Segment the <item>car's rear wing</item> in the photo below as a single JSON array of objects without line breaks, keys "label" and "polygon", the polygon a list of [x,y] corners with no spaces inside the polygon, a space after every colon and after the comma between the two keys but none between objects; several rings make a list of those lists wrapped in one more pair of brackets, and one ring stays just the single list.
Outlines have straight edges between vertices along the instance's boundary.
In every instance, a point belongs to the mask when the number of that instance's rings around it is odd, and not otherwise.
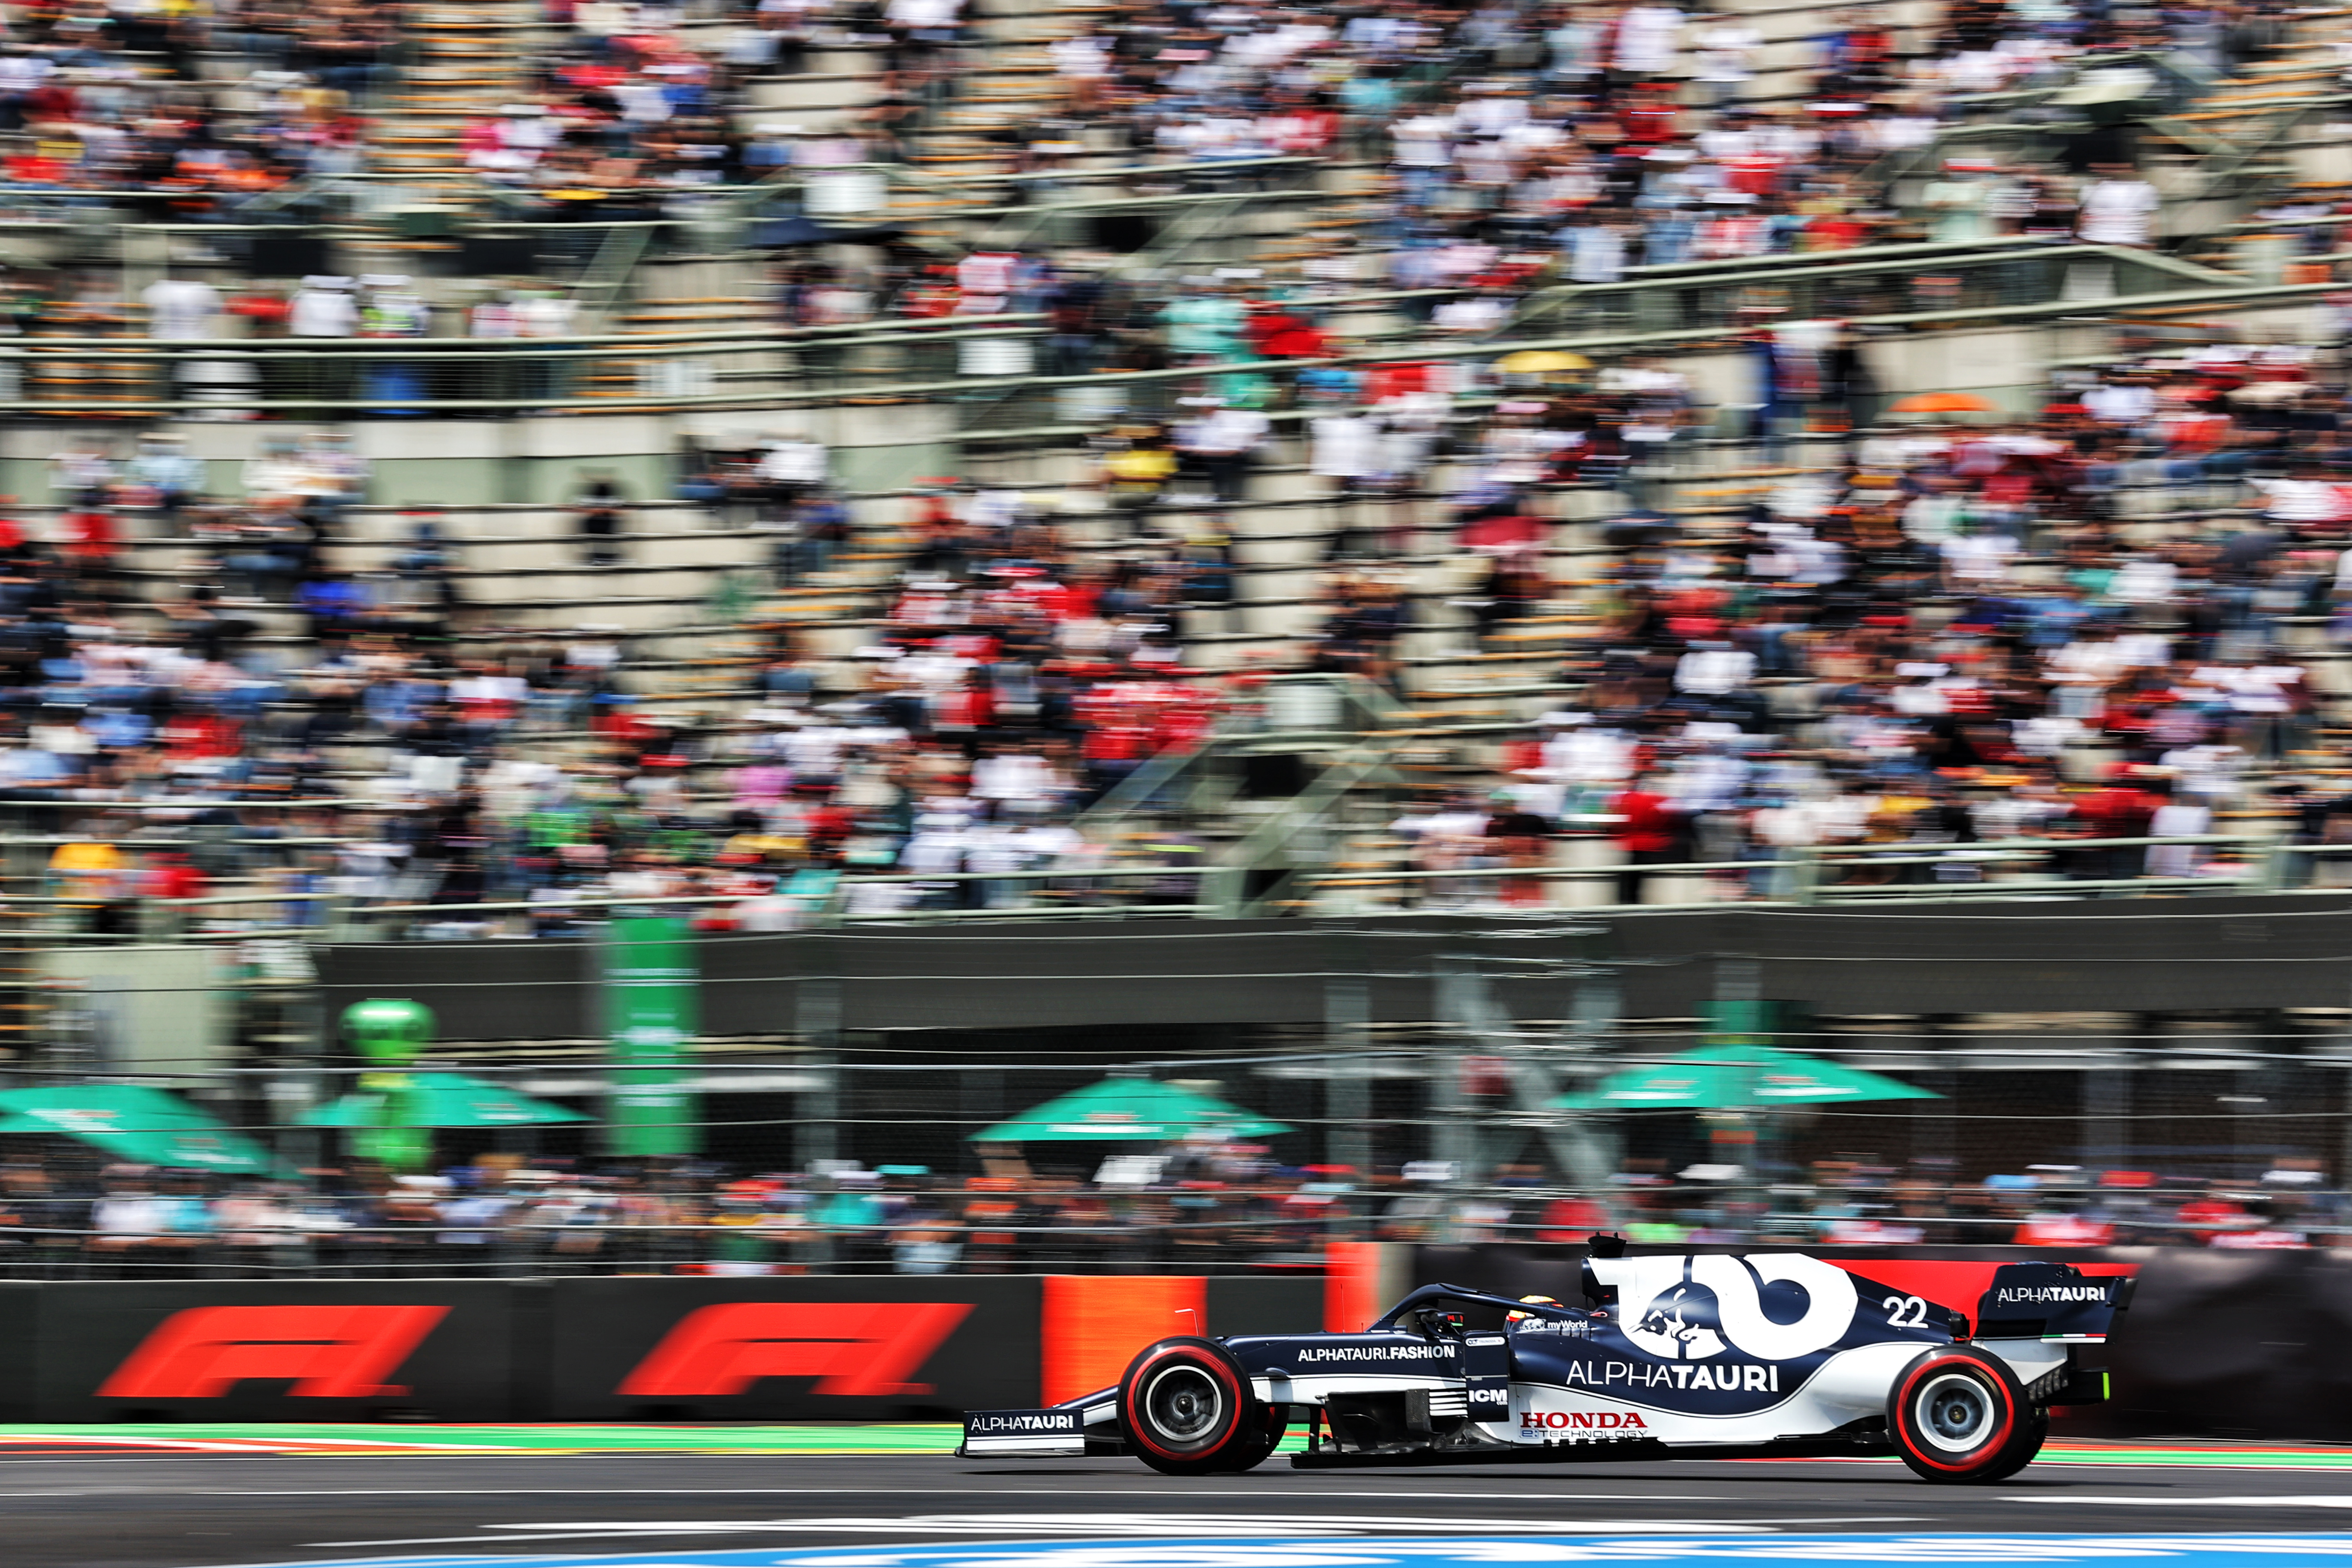
[{"label": "car's rear wing", "polygon": [[1980,1340],[2034,1339],[2052,1343],[2103,1343],[2109,1337],[2116,1318],[2126,1310],[2136,1280],[2130,1276],[2085,1276],[2071,1265],[2037,1262],[2002,1265],[1978,1302],[1975,1337]]}]

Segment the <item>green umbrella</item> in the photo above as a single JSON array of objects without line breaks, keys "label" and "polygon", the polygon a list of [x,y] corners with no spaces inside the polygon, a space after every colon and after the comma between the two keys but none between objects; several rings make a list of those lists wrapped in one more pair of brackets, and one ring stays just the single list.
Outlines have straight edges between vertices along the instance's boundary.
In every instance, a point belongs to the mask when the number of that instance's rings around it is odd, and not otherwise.
[{"label": "green umbrella", "polygon": [[[584,1121],[591,1118],[558,1105],[518,1093],[500,1085],[454,1072],[430,1071],[409,1074],[402,1113],[409,1125],[424,1128],[474,1128]],[[353,1129],[382,1127],[381,1093],[362,1091],[348,1094],[302,1114],[298,1120],[304,1125]]]},{"label": "green umbrella", "polygon": [[65,1135],[85,1141],[142,1163],[238,1173],[268,1173],[276,1166],[268,1150],[200,1110],[162,1090],[132,1085],[98,1083],[0,1091],[0,1133]]},{"label": "green umbrella", "polygon": [[1721,1110],[1769,1108],[1779,1105],[1941,1098],[1934,1093],[1882,1075],[1761,1045],[1705,1047],[1655,1065],[1629,1068],[1609,1075],[1585,1092],[1560,1097],[1551,1102],[1555,1108],[1573,1110],[1672,1109]]},{"label": "green umbrella", "polygon": [[1028,1143],[1055,1142],[1172,1142],[1201,1130],[1235,1137],[1264,1137],[1295,1131],[1289,1125],[1260,1118],[1248,1110],[1205,1093],[1147,1079],[1112,1078],[1036,1106],[1018,1116],[971,1136],[975,1143]]}]

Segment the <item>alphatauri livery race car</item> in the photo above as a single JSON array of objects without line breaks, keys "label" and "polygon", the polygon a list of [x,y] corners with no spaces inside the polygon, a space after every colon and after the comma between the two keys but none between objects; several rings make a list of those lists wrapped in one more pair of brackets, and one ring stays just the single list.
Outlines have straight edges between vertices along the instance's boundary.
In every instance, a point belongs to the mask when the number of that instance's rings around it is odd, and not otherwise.
[{"label": "alphatauri livery race car", "polygon": [[2048,1432],[2050,1408],[2106,1398],[2102,1347],[2130,1294],[2129,1278],[2089,1278],[2069,1266],[2034,1261],[1998,1267],[1970,1321],[1956,1310],[1870,1279],[1867,1264],[1838,1265],[1799,1253],[1625,1256],[1604,1237],[1583,1263],[1584,1309],[1440,1284],[1421,1288],[1360,1333],[1166,1338],[1140,1351],[1116,1386],[1044,1410],[967,1413],[961,1456],[1131,1455],[1165,1474],[1192,1475],[1250,1469],[1273,1453],[1295,1415],[1306,1421],[1308,1447],[1291,1458],[1300,1467],[1897,1453],[1919,1476],[1937,1482],[1991,1482],[2013,1475],[2035,1458]]}]

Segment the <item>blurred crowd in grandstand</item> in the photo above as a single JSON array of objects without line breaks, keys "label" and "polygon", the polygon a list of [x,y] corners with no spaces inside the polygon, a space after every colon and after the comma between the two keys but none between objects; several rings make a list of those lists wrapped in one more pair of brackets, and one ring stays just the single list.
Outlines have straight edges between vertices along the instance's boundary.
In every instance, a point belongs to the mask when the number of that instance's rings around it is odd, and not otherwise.
[{"label": "blurred crowd in grandstand", "polygon": [[[2352,622],[2352,445],[2340,321],[2297,340],[2183,342],[2051,373],[2029,409],[1958,398],[1890,408],[1864,337],[1838,321],[1735,317],[1747,390],[1723,409],[1663,357],[1336,360],[1366,345],[1335,300],[1396,289],[1429,342],[1469,343],[1522,319],[1549,285],[1619,283],[1633,269],[1925,240],[2151,246],[2158,203],[2121,136],[2094,132],[2065,167],[1950,160],[1903,211],[1889,176],[1936,152],[1967,100],[2152,51],[2224,75],[2262,56],[2292,13],[2277,0],[2168,6],[1949,0],[1924,29],[1828,10],[1798,89],[1760,91],[1765,40],[1738,15],[1654,4],[1294,5],[1175,0],[1103,8],[1051,49],[1055,101],[999,139],[1021,202],[1102,154],[1174,171],[1130,189],[1238,187],[1286,154],[1370,160],[1381,215],[1288,263],[1154,278],[1093,250],[805,249],[773,273],[775,328],[1041,315],[1045,373],[1204,369],[1174,405],[1103,417],[1083,478],[1055,489],[940,477],[906,497],[856,497],[806,426],[698,458],[671,498],[583,470],[567,510],[585,568],[626,570],[656,499],[770,537],[777,588],[836,582],[844,557],[903,552],[865,647],[820,654],[783,622],[745,626],[757,708],[690,721],[633,696],[646,643],[609,626],[515,628],[441,511],[415,507],[381,565],[353,569],[370,466],[331,426],[267,437],[228,488],[173,436],[60,428],[47,498],[0,498],[0,812],[48,835],[58,926],[169,937],[193,923],[323,929],[343,907],[420,906],[400,934],[581,937],[607,900],[689,910],[707,931],[792,930],[822,915],[1196,903],[1210,846],[1181,831],[1091,837],[1078,820],[1152,758],[1223,729],[1287,727],[1274,675],[1307,669],[1415,696],[1405,638],[1448,638],[1465,664],[1556,688],[1550,712],[1388,825],[1432,879],[1402,896],[1430,908],[1591,901],[1536,872],[1601,863],[1620,902],[1798,897],[1831,851],[1845,886],[1985,881],[2351,884],[2352,789],[2334,745]],[[1328,1238],[1573,1241],[1607,1224],[1643,1240],[2326,1246],[2347,1220],[2342,1197],[2305,1163],[2212,1187],[2126,1170],[1990,1177],[1835,1161],[1754,1186],[1718,1168],[1626,1165],[1605,1206],[1517,1174],[1484,1187],[1226,1156],[1107,1181],[843,1169],[823,1176],[489,1156],[427,1178],[335,1171],[288,1184],[59,1161],[0,1166],[0,1276],[418,1268],[526,1271],[1312,1267]],[[711,188],[908,157],[985,47],[956,0],[775,0],[676,6],[553,0],[517,92],[463,129],[459,162],[534,216],[680,216]],[[373,105],[404,67],[406,14],[362,0],[33,0],[0,30],[0,153],[13,192],[236,222],[266,198],[299,216],[304,180],[365,168]],[[156,340],[562,337],[575,316],[552,286],[452,295],[392,274],[278,285],[199,269],[145,288],[137,321]],[[1314,636],[1232,662],[1254,547],[1233,519],[1295,464],[1322,494],[1297,513],[1326,570]],[[753,108],[752,84],[845,47],[883,52],[871,101],[824,127]],[[25,334],[107,329],[106,281],[11,269],[0,317]],[[1660,477],[1717,435],[1742,437],[1770,479],[1732,510],[1680,510]],[[414,371],[258,368],[245,390],[412,398]],[[142,568],[133,539],[194,542],[195,569]],[[1623,298],[1576,303],[1560,331],[1624,325]],[[2266,867],[2222,830],[2252,825],[2300,852]],[[1507,652],[1540,624],[1568,627],[1544,668]],[[530,364],[515,385],[560,402],[562,371]],[[2325,251],[2318,205],[2283,226]]]},{"label": "blurred crowd in grandstand", "polygon": [[1895,1169],[1850,1158],[1789,1171],[1768,1189],[1739,1184],[1735,1168],[1698,1166],[1672,1177],[1654,1161],[1629,1162],[1605,1201],[1566,1194],[1530,1169],[1506,1167],[1489,1185],[1461,1189],[1412,1166],[1366,1181],[1343,1167],[1283,1168],[1230,1154],[1162,1171],[1158,1161],[1114,1161],[1091,1182],[1002,1174],[941,1181],[919,1166],[731,1177],[720,1167],[693,1163],[535,1162],[494,1155],[426,1177],[321,1170],[302,1183],[266,1183],[130,1165],[53,1172],[30,1162],[0,1167],[0,1277],[134,1278],[278,1272],[781,1273],[808,1269],[921,1272],[1319,1269],[1326,1241],[1577,1243],[1603,1229],[1645,1243],[1765,1241],[1867,1246],[1997,1242],[2051,1247],[2153,1244],[2269,1249],[2336,1246],[2347,1215],[2314,1162],[2287,1160],[2256,1182],[2185,1185],[2132,1170],[2086,1174],[2072,1167],[1955,1184],[1948,1171]]},{"label": "blurred crowd in grandstand", "polygon": [[[431,513],[396,570],[351,576],[320,563],[364,469],[337,440],[277,444],[247,468],[250,501],[225,507],[188,493],[175,447],[152,438],[129,455],[68,441],[56,462],[68,507],[57,532],[0,521],[0,665],[9,684],[0,788],[58,830],[120,847],[59,849],[60,889],[110,907],[168,883],[185,898],[222,874],[266,870],[287,897],[545,906],[515,931],[576,931],[575,898],[710,899],[709,929],[786,929],[839,873],[1090,872],[1115,868],[1068,824],[1150,757],[1223,725],[1279,725],[1261,664],[1213,674],[1188,666],[1184,632],[1231,587],[1216,549],[1193,544],[1164,560],[1073,549],[1104,512],[1042,511],[1031,492],[947,486],[914,502],[919,547],[885,623],[854,659],[805,658],[782,628],[759,657],[764,703],[738,721],[682,730],[649,715],[619,689],[625,642],[593,632],[451,639],[498,616],[458,598]],[[1639,510],[1609,521],[1614,557],[1557,677],[1581,690],[1497,754],[1486,786],[1413,805],[1393,823],[1428,870],[1556,866],[1570,836],[1610,835],[1622,853],[1620,896],[1639,902],[1649,865],[1717,865],[1712,897],[1787,896],[1790,851],[1927,845],[1904,866],[1849,879],[1969,882],[2001,871],[1999,839],[2212,837],[2225,814],[2284,821],[2298,880],[2334,880],[2333,847],[2352,841],[2352,806],[2315,749],[2332,697],[2305,653],[2339,648],[2352,625],[2352,506],[2337,395],[2309,350],[2218,346],[2062,377],[2032,422],[1884,429],[1830,446],[1714,535]],[[1468,426],[1475,482],[1442,526],[1541,599],[1552,492],[1587,475],[1601,432],[1642,392],[1586,394]],[[1390,647],[1415,624],[1416,598],[1372,561],[1336,576],[1310,668],[1396,682]],[[132,630],[115,529],[142,510],[167,515],[215,550],[219,576],[168,591],[160,640]],[[2100,845],[2053,863],[2069,879],[2248,879],[2259,869],[2233,844]],[[1022,903],[1029,885],[987,880],[857,884],[852,913]],[[797,439],[791,478],[764,482],[750,506],[811,508],[824,449]],[[627,500],[589,486],[580,505],[590,551],[624,547]],[[1538,883],[1432,882],[1431,902],[1546,898]],[[206,826],[191,868],[136,862],[141,836],[182,838],[192,819]],[[255,604],[299,609],[310,633],[298,647],[256,634]],[[576,766],[542,760],[535,737],[585,732],[604,742]],[[1196,867],[1201,847],[1169,839],[1141,863]]]},{"label": "blurred crowd in grandstand", "polygon": [[[1038,196],[1082,156],[1118,151],[1196,169],[1252,158],[1340,154],[1386,161],[1387,219],[1305,264],[1302,279],[1248,279],[1276,298],[1345,285],[1465,288],[1432,322],[1458,332],[1496,326],[1528,288],[1556,277],[1608,282],[1627,266],[1843,248],[1909,232],[1889,204],[1887,155],[1934,148],[1958,101],[2158,50],[2182,71],[2225,75],[2275,41],[2290,10],[2277,0],[2175,7],[1946,5],[1933,26],[1900,26],[1876,6],[1827,11],[1799,91],[1751,96],[1765,40],[1735,13],[1687,13],[1662,3],[1403,7],[1223,3],[1114,6],[1050,47],[1059,96],[1002,136],[1021,192]],[[568,217],[656,215],[708,188],[900,156],[985,50],[960,0],[782,0],[685,6],[551,0],[512,100],[465,127],[463,165]],[[83,1],[20,6],[0,44],[0,121],[12,185],[163,196],[179,216],[233,217],[257,195],[364,165],[370,93],[394,79],[405,54],[402,7],[356,3],[306,8],[255,0],[161,5]],[[1311,313],[1251,342],[1240,300],[1181,279],[1137,287],[1078,254],[981,254],[944,268],[899,252],[883,268],[794,264],[778,306],[792,322],[1044,309],[1053,313],[1063,369],[1312,355],[1323,340]],[[2146,245],[2156,196],[2116,142],[2077,149],[2076,170],[1958,161],[1925,194],[1931,238],[1967,239],[2008,234]],[[830,125],[778,120],[754,107],[753,80],[800,69],[814,48],[881,50],[871,100]],[[256,329],[282,323],[288,301],[256,289],[235,312]],[[440,331],[501,330],[496,310],[446,320]]]},{"label": "blurred crowd in grandstand", "polygon": [[[789,928],[850,871],[980,878],[857,885],[852,913],[1026,902],[1017,872],[1099,873],[1109,855],[1069,824],[1153,755],[1263,709],[1265,669],[1295,664],[1402,689],[1398,645],[1434,607],[1394,565],[1436,543],[1483,560],[1464,636],[1480,648],[1555,600],[1568,489],[1640,482],[1712,418],[1670,365],[1286,367],[1330,347],[1316,298],[1375,284],[1456,289],[1429,319],[1433,333],[1494,328],[1547,280],[1612,281],[1629,266],[2007,234],[2146,246],[2155,194],[2131,169],[1948,168],[1924,235],[1887,206],[1875,160],[1934,142],[1948,102],[2150,44],[2230,68],[2273,38],[2284,6],[1950,6],[1907,44],[1864,6],[1825,30],[1801,94],[1749,99],[1760,38],[1739,18],[1647,5],[1407,9],[1224,4],[1116,8],[1053,49],[1065,97],[1013,152],[1024,173],[1108,145],[1185,163],[1341,148],[1388,159],[1392,217],[1284,277],[1136,283],[1070,255],[977,254],[945,274],[791,268],[778,300],[786,321],[1041,310],[1055,369],[1214,365],[1182,419],[1107,433],[1097,476],[1055,494],[942,481],[888,522],[855,514],[821,442],[792,430],[692,476],[688,497],[775,531],[780,581],[821,575],[860,529],[906,524],[919,538],[886,623],[856,658],[814,658],[779,628],[758,655],[764,707],[719,727],[668,726],[622,689],[629,644],[596,631],[497,633],[499,607],[463,596],[454,545],[428,509],[387,571],[335,564],[367,467],[332,433],[268,442],[226,497],[170,437],[60,438],[55,522],[0,521],[0,796],[65,833],[56,879],[110,930],[250,872],[288,900],[278,923],[317,924],[324,898],[441,905],[432,933],[577,933],[585,899],[705,900],[709,930]],[[1782,479],[1725,531],[1636,505],[1600,524],[1612,556],[1559,675],[1580,689],[1475,791],[1425,801],[1397,820],[1425,869],[1541,869],[1574,831],[1613,837],[1632,901],[1655,865],[1715,864],[1717,897],[1784,895],[1786,850],[1925,844],[1890,879],[1966,881],[1991,874],[1966,846],[2009,837],[2200,838],[2231,810],[2286,817],[2316,879],[2352,835],[2352,800],[2296,763],[2330,700],[2297,649],[2334,647],[2352,629],[2351,463],[2336,342],[2214,345],[2057,375],[2031,419],[1956,406],[1939,425],[1886,426],[1860,345],[1836,323],[1755,322],[1755,436],[1794,456]],[[714,35],[691,12],[591,1],[550,11],[562,47],[533,63],[536,89],[467,132],[467,163],[483,177],[538,191],[667,192],[887,154],[953,85],[965,31],[957,0],[837,6],[766,0]],[[397,62],[401,19],[392,7],[76,4],[18,7],[0,56],[0,99],[25,184],[184,186],[197,203],[338,167],[360,136],[354,109]],[[1216,510],[1251,496],[1254,468],[1286,456],[1266,409],[1309,408],[1298,452],[1328,487],[1328,616],[1303,656],[1210,676],[1187,643],[1224,620],[1241,564]],[[161,337],[256,330],[317,338],[451,330],[394,279],[316,279],[276,304],[177,279],[145,300]],[[748,119],[744,83],[834,42],[886,48],[880,95],[848,132],[806,135]],[[2248,878],[2253,868],[2228,845],[2100,846],[2054,863],[2076,880]],[[574,500],[584,560],[625,558],[633,498],[591,473]],[[214,571],[149,589],[123,548],[130,531],[167,530],[205,545]],[[473,310],[462,330],[492,336],[565,330],[528,299]],[[238,84],[198,80],[193,52],[228,47],[258,69]],[[1429,901],[1543,897],[1508,879],[1435,885]],[[569,765],[526,742],[580,731],[605,744]],[[1141,859],[1185,868],[1201,847],[1161,835]],[[254,606],[296,609],[307,636],[269,636]],[[1190,889],[1146,882],[1116,897],[1183,902]],[[497,900],[537,906],[511,921],[464,912]],[[195,842],[142,855],[142,835]]]},{"label": "blurred crowd in grandstand", "polygon": [[[1481,230],[1549,246],[1563,226],[1612,228],[1616,237],[1571,240],[1581,264],[1626,247],[1660,259],[1853,242],[1876,227],[1879,191],[1858,178],[1880,154],[1933,143],[1948,100],[2042,81],[2078,63],[2153,48],[2223,75],[2274,42],[2289,7],[2271,0],[2167,7],[1948,5],[1927,28],[1906,26],[1878,7],[1826,10],[1801,90],[1751,96],[1764,38],[1736,13],[1688,12],[1657,3],[1407,7],[1183,1],[1107,7],[1050,47],[1062,96],[1005,137],[1022,174],[1050,173],[1084,151],[1129,150],[1192,161],[1343,151],[1391,157],[1400,229]],[[983,40],[959,0],[786,0],[679,5],[551,0],[514,100],[467,129],[464,162],[483,176],[548,193],[665,194],[806,165],[903,156],[905,138],[954,95]],[[0,85],[16,183],[175,191],[190,211],[214,210],[301,176],[357,167],[371,96],[394,79],[409,52],[405,7],[362,2],[299,7],[268,0],[205,0],[173,5],[38,0],[12,9]],[[2031,171],[2006,171],[1937,199],[1970,233],[2070,222],[2078,206],[2126,234],[2142,201]],[[871,98],[838,126],[805,125],[753,113],[752,79],[801,71],[813,49],[881,50]]]}]

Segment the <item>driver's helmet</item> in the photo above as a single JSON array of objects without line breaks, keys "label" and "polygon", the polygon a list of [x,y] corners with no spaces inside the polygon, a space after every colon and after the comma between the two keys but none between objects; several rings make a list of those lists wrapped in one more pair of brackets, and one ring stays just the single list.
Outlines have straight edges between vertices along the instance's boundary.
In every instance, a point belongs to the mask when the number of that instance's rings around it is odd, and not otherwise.
[{"label": "driver's helmet", "polygon": [[[1547,1295],[1532,1294],[1518,1299],[1524,1302],[1557,1306],[1561,1305],[1557,1299]],[[1514,1310],[1507,1313],[1507,1323],[1517,1323],[1537,1318],[1537,1314],[1522,1312]]]}]

